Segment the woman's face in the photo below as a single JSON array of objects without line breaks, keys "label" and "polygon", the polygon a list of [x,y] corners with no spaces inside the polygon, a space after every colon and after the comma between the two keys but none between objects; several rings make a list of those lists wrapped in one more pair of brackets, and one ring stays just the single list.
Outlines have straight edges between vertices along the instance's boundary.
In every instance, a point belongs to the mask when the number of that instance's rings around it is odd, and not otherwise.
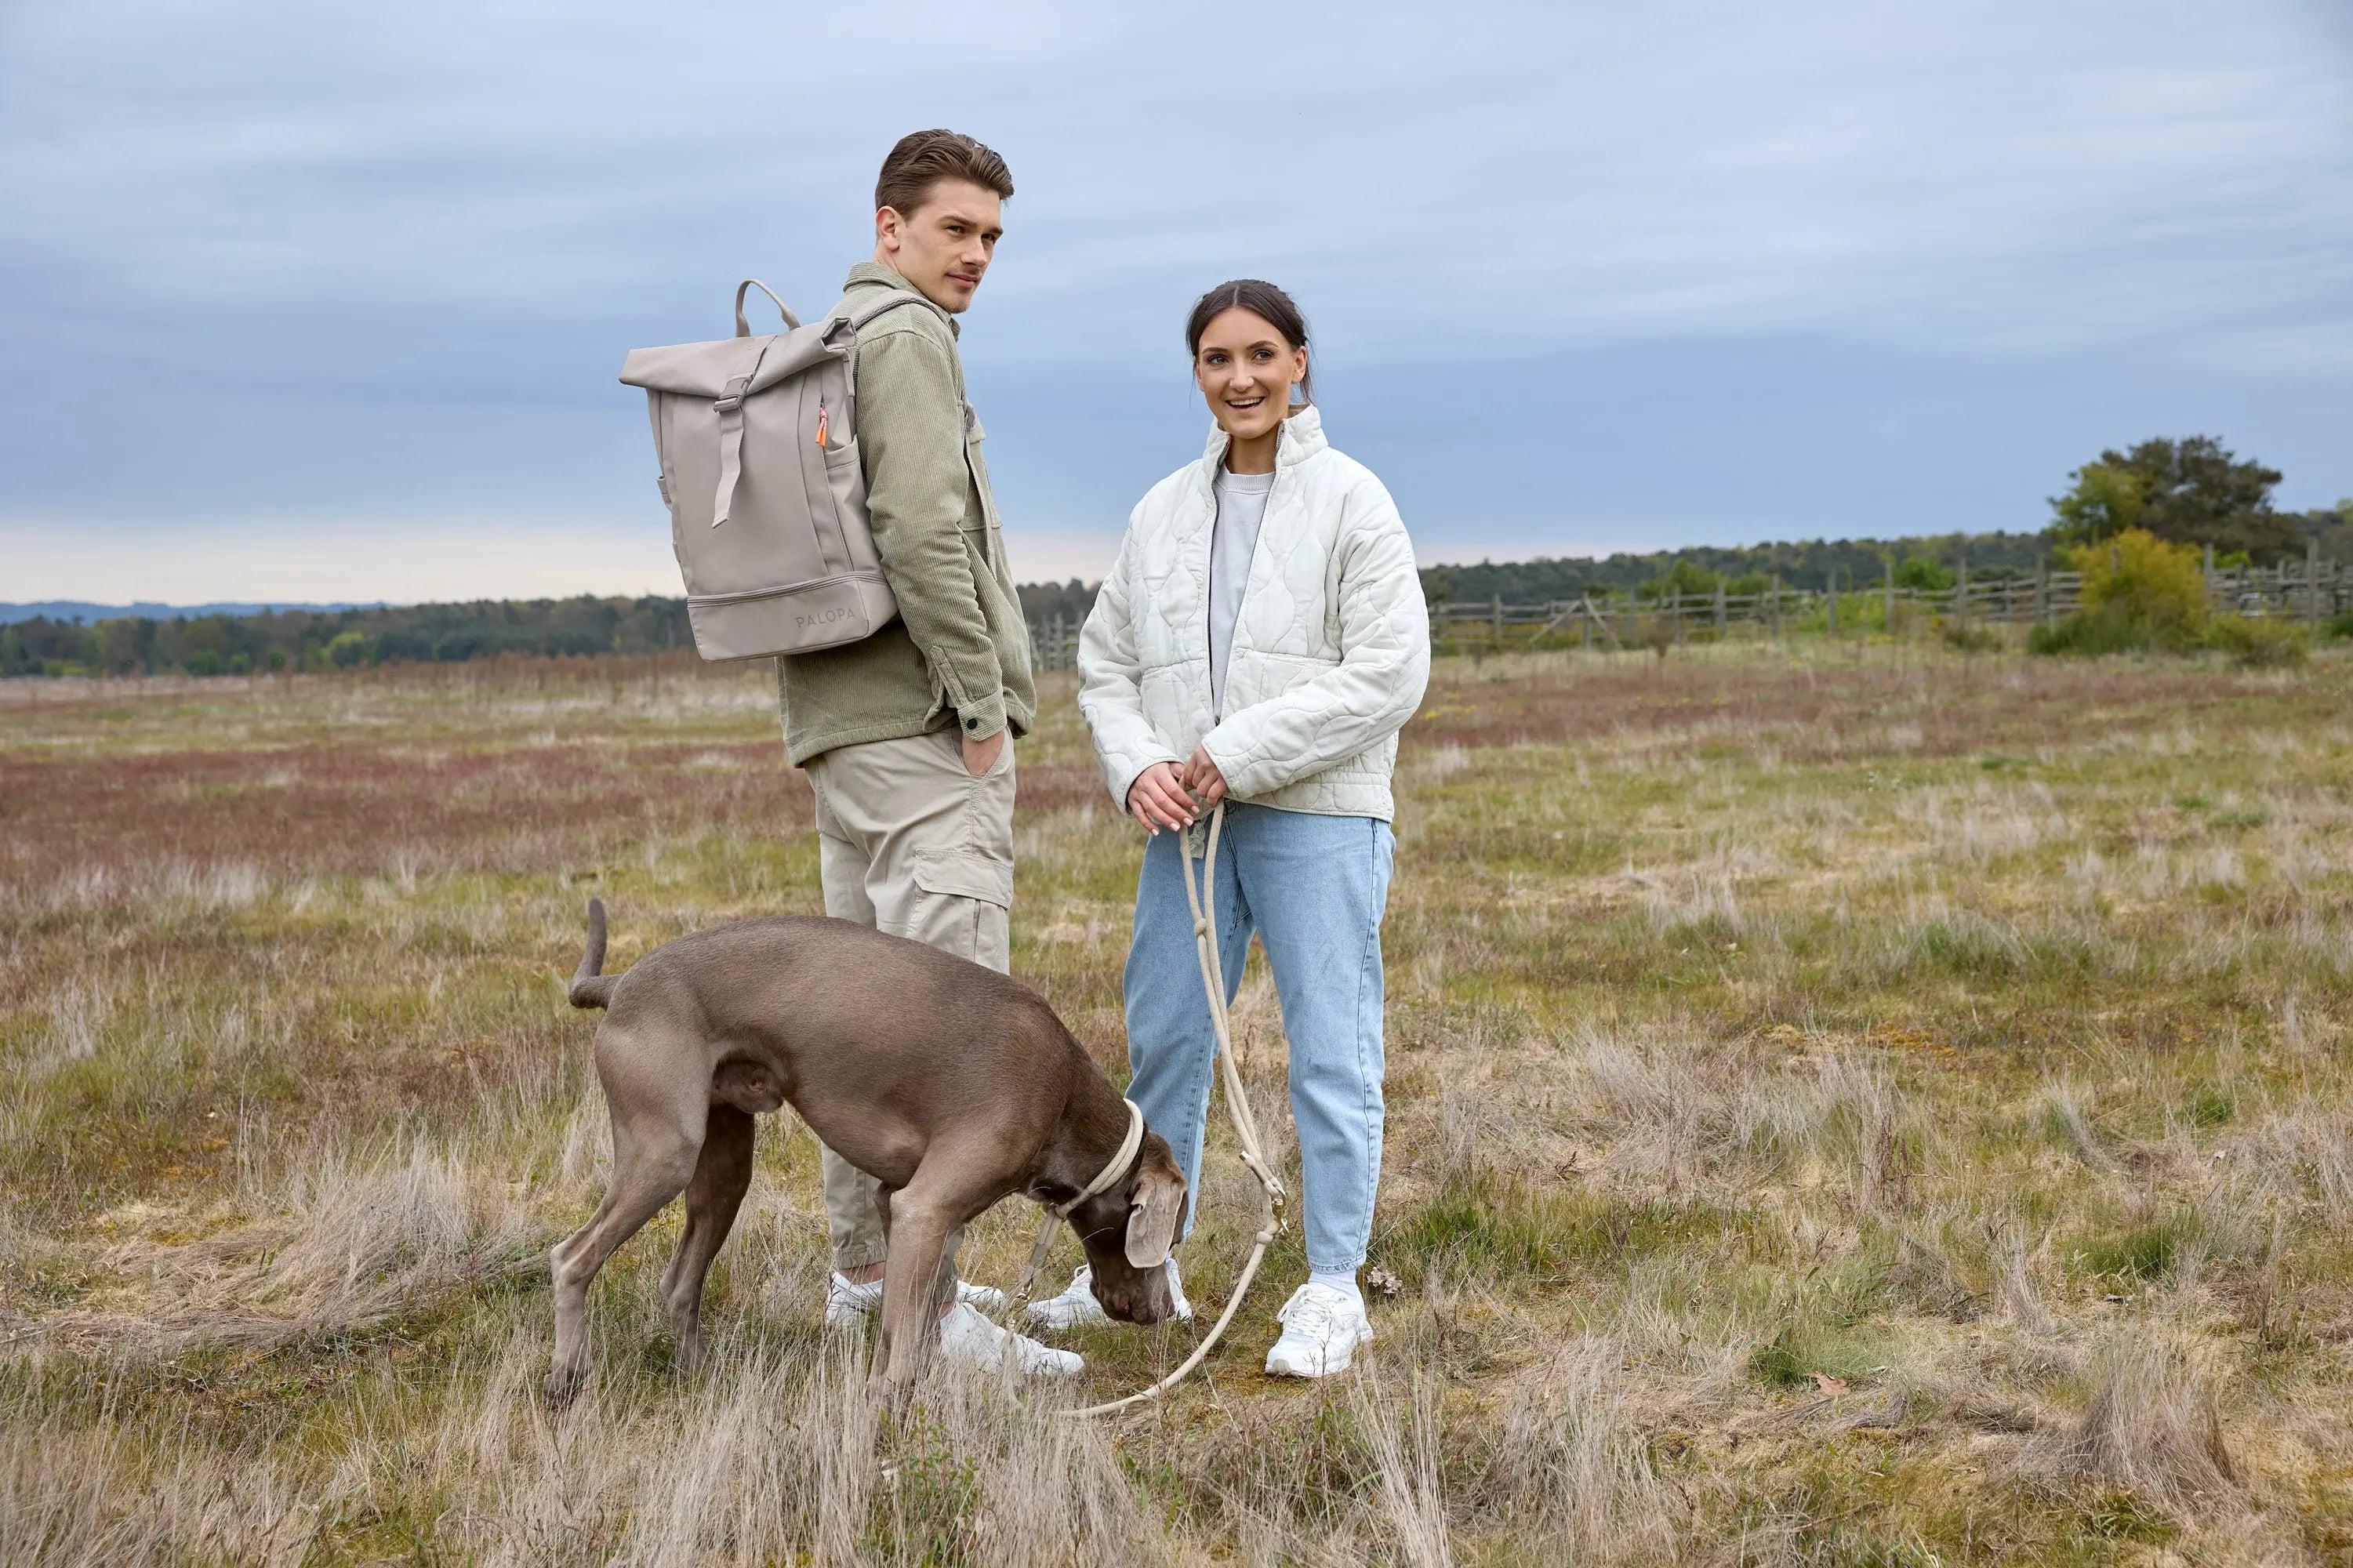
[{"label": "woman's face", "polygon": [[1305,376],[1307,365],[1305,348],[1290,346],[1277,328],[1254,311],[1233,306],[1214,316],[1200,337],[1195,358],[1196,379],[1218,424],[1235,440],[1261,438],[1274,431],[1288,414],[1293,387]]}]

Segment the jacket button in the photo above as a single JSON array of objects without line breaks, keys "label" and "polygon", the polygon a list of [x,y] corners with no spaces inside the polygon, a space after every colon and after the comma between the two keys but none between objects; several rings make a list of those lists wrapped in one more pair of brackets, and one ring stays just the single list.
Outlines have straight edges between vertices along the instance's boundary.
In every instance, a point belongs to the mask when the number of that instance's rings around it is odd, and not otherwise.
[{"label": "jacket button", "polygon": [[977,730],[980,721],[976,718],[968,718],[965,721],[966,729]]}]

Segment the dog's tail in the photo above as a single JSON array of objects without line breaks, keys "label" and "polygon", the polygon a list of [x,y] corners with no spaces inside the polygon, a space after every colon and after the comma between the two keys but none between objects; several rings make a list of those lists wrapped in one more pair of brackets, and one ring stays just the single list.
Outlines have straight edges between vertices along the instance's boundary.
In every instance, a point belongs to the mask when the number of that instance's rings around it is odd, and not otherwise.
[{"label": "dog's tail", "polygon": [[613,990],[620,976],[600,974],[607,949],[607,924],[605,909],[600,899],[591,898],[587,910],[588,930],[586,951],[568,991],[569,1000],[576,1009],[604,1008],[609,1006]]}]

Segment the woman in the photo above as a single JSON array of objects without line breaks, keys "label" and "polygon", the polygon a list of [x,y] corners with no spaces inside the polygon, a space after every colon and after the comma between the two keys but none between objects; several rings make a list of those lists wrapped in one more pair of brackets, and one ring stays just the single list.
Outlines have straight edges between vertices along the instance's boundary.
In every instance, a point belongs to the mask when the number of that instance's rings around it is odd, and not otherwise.
[{"label": "woman", "polygon": [[[1186,330],[1196,379],[1216,424],[1204,456],[1155,485],[1134,509],[1119,555],[1081,636],[1081,700],[1112,795],[1148,832],[1124,985],[1134,1100],[1171,1142],[1196,1194],[1216,1050],[1181,875],[1182,829],[1221,800],[1227,804],[1215,884],[1220,950],[1230,1000],[1254,931],[1269,956],[1290,1046],[1290,1091],[1301,1147],[1309,1279],[1287,1302],[1267,1371],[1312,1377],[1343,1370],[1371,1332],[1356,1278],[1368,1242],[1382,1144],[1383,982],[1378,937],[1393,858],[1391,778],[1398,731],[1418,708],[1429,671],[1427,615],[1409,542],[1391,498],[1372,473],[1328,446],[1309,394],[1308,334],[1297,306],[1274,285],[1245,279],[1212,289],[1195,307]],[[1030,1310],[1048,1327],[1101,1321],[1083,1270],[1066,1293]],[[1168,1264],[1181,1314],[1187,1315],[1173,1256]]]}]

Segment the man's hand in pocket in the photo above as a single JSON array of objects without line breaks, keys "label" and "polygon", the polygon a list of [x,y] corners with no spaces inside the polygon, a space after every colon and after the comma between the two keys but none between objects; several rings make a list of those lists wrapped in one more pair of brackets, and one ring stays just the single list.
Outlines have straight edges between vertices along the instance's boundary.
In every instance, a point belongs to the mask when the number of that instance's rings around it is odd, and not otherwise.
[{"label": "man's hand in pocket", "polygon": [[1001,729],[997,733],[981,742],[960,737],[965,766],[971,776],[979,777],[990,772],[1008,739],[1008,731]]}]

